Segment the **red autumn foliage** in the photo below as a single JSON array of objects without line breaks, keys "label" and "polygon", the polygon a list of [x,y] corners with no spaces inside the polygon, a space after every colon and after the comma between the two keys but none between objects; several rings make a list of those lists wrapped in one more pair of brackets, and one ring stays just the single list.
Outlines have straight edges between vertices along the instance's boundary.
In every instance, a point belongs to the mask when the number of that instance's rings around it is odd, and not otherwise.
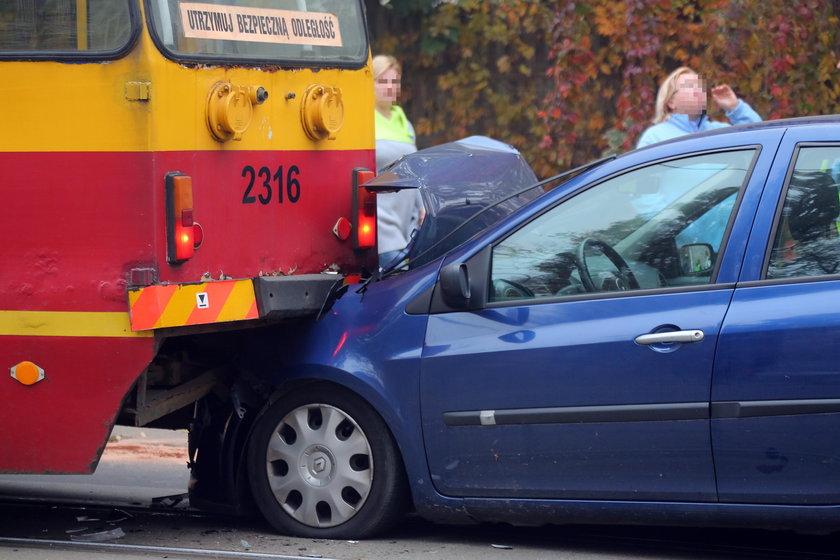
[{"label": "red autumn foliage", "polygon": [[[840,112],[840,19],[840,0],[795,0],[787,3],[762,0],[590,0],[586,2],[525,0],[436,2],[431,0],[394,0],[384,8],[378,0],[367,0],[375,53],[390,52],[400,59],[404,67],[404,105],[418,132],[421,147],[476,134],[488,135],[517,146],[542,176],[606,155],[632,149],[653,115],[656,92],[663,78],[677,66],[687,65],[702,73],[711,84],[728,83],[766,119]],[[722,114],[710,105],[710,118],[725,119]]]}]

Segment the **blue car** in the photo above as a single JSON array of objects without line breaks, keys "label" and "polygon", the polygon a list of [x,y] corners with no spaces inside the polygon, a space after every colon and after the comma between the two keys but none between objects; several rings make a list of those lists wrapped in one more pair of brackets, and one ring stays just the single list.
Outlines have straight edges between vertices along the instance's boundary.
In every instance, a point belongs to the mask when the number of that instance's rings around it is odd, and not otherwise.
[{"label": "blue car", "polygon": [[840,157],[840,115],[759,123],[688,136],[591,164],[530,189],[535,178],[523,169],[498,184],[497,173],[463,174],[464,190],[423,179],[444,168],[454,173],[475,160],[486,171],[499,157],[520,168],[519,155],[494,145],[461,143],[437,165],[422,151],[402,167],[426,172],[394,172],[371,182],[369,189],[420,188],[434,205],[427,226],[406,260],[360,284],[342,288],[316,321],[302,321],[295,334],[279,330],[254,341],[243,361],[271,397],[255,421],[243,454],[254,502],[280,532],[314,537],[359,538],[383,531],[409,509],[430,520],[454,522],[665,524],[838,529],[840,522],[840,208],[836,170]]}]

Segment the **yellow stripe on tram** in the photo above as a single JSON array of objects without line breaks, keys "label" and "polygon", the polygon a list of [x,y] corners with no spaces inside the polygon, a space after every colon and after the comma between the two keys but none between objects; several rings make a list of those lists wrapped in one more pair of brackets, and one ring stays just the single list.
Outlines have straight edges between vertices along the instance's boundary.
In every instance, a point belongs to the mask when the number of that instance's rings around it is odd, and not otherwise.
[{"label": "yellow stripe on tram", "polygon": [[153,337],[153,332],[133,332],[130,327],[129,316],[128,312],[62,312],[4,310],[0,312],[0,336],[41,336],[92,337]]}]

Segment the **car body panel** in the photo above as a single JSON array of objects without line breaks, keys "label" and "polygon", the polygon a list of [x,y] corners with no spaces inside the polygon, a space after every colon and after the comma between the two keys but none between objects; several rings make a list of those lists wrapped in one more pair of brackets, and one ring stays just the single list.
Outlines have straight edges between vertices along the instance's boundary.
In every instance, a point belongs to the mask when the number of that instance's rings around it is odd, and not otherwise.
[{"label": "car body panel", "polygon": [[[840,275],[772,281],[763,277],[796,147],[815,142],[840,143],[840,116],[741,126],[662,143],[632,152],[588,170],[524,206],[431,263],[351,289],[316,323],[302,328],[294,345],[274,343],[273,360],[278,366],[271,380],[279,386],[291,379],[325,379],[345,385],[364,397],[385,419],[402,454],[416,511],[429,519],[506,521],[514,523],[557,522],[659,523],[779,527],[836,527],[840,521],[840,466],[837,417],[840,413],[840,315],[835,305]],[[634,169],[671,158],[737,147],[756,149],[709,284],[497,302],[483,299],[490,267],[485,256],[514,232],[579,194]],[[443,294],[442,272],[462,265],[473,292],[465,305],[452,307]],[[703,331],[702,341],[650,346],[636,342],[638,335],[668,331]]]},{"label": "car body panel", "polygon": [[325,381],[341,385],[357,393],[375,408],[388,425],[404,459],[405,466],[410,479],[416,481],[428,480],[419,421],[419,364],[427,320],[425,315],[405,313],[405,308],[434,285],[438,262],[413,271],[412,275],[393,276],[376,283],[375,295],[353,284],[318,321],[303,321],[297,329],[281,327],[276,330],[268,330],[249,340],[242,354],[241,367],[274,387],[294,387],[312,381]]}]

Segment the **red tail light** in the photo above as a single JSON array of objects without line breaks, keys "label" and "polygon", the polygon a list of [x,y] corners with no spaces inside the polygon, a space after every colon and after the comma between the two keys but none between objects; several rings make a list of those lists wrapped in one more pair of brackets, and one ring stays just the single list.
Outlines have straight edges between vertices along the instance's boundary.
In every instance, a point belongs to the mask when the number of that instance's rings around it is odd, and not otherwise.
[{"label": "red tail light", "polygon": [[353,215],[354,219],[353,238],[354,249],[368,249],[376,246],[377,236],[377,226],[376,195],[359,186],[376,177],[374,172],[363,168],[353,169]]},{"label": "red tail light", "polygon": [[172,263],[177,263],[193,258],[195,249],[195,223],[193,219],[193,205],[192,178],[179,172],[171,172],[166,174],[165,183],[167,242],[167,262]]}]

